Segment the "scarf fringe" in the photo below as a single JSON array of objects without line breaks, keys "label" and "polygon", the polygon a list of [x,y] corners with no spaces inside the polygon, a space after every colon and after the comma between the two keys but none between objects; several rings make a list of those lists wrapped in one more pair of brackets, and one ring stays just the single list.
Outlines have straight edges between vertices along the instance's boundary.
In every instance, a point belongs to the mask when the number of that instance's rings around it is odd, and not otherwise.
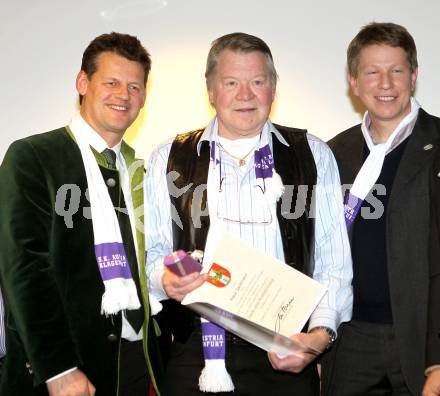
[{"label": "scarf fringe", "polygon": [[124,279],[116,278],[118,279],[108,280],[105,283],[105,291],[102,297],[101,308],[101,314],[109,315],[118,313],[121,309],[137,309],[141,307],[138,297],[135,283],[134,283],[133,279]]},{"label": "scarf fringe", "polygon": [[283,184],[282,180],[279,174],[278,174],[274,168],[272,177],[266,178],[265,179],[266,189],[266,193],[265,193],[267,196],[268,202],[277,202],[280,198],[284,192],[285,188]]},{"label": "scarf fringe", "polygon": [[205,360],[205,366],[203,369],[199,378],[199,387],[200,391],[205,392],[211,392],[215,393],[220,392],[232,392],[235,388],[232,379],[226,369],[225,365],[224,360],[218,359],[213,360]]}]

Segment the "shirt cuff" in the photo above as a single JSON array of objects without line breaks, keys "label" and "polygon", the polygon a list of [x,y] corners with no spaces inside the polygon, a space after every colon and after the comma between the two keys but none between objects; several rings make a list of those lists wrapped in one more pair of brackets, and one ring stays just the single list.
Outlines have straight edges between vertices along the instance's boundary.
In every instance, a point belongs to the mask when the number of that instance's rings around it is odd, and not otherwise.
[{"label": "shirt cuff", "polygon": [[312,314],[309,320],[308,331],[316,327],[326,327],[334,331],[337,336],[338,319],[337,321],[338,316],[337,312],[329,308],[321,307],[318,306]]},{"label": "shirt cuff", "polygon": [[440,370],[440,365],[433,365],[429,367],[425,370],[425,376],[427,376],[434,371],[439,370]]},{"label": "shirt cuff", "polygon": [[160,301],[164,300],[169,299],[163,287],[162,279],[164,274],[165,269],[162,263],[156,266],[150,274],[150,282],[149,289],[150,295],[155,297],[156,301]]},{"label": "shirt cuff", "polygon": [[46,379],[46,383],[48,383],[59,378],[72,372],[78,368],[76,367],[69,369],[57,375],[52,377],[47,380]]}]

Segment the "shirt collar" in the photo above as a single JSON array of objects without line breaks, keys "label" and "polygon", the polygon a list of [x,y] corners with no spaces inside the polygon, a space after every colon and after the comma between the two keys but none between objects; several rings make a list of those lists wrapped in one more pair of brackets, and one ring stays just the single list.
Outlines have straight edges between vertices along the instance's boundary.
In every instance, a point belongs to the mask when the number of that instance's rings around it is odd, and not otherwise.
[{"label": "shirt collar", "polygon": [[[418,116],[418,112],[420,105],[415,98],[411,97],[411,111],[402,121],[397,127],[393,134],[397,132],[390,146],[387,151],[388,152],[392,151],[395,148],[409,136],[410,136],[412,132]],[[367,110],[364,115],[363,120],[361,127],[362,132],[365,140],[370,150],[377,144],[373,140],[370,128],[371,124],[371,119]]]},{"label": "shirt collar", "polygon": [[[216,115],[210,122],[203,132],[201,137],[197,145],[197,152],[199,156],[202,143],[206,142],[210,143],[211,141],[215,141],[218,133],[218,123]],[[281,134],[275,127],[269,119],[268,119],[263,127],[262,133],[272,133],[279,141],[281,143],[287,146],[289,146],[288,142],[284,138]]]},{"label": "shirt collar", "polygon": [[[69,125],[70,128],[81,132],[89,145],[95,150],[100,153],[108,147],[105,141],[83,118],[79,112],[72,119]],[[119,156],[121,149],[122,139],[114,146],[110,148]]]}]

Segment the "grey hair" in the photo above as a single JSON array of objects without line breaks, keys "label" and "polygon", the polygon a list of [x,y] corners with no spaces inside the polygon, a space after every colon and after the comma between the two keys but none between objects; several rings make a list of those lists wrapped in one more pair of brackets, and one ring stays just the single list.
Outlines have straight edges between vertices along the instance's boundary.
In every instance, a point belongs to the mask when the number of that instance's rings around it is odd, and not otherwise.
[{"label": "grey hair", "polygon": [[218,61],[218,59],[222,51],[227,50],[234,52],[239,52],[248,53],[256,51],[262,53],[265,57],[271,83],[274,90],[276,87],[278,76],[274,64],[272,54],[267,44],[261,39],[255,36],[244,33],[237,32],[222,36],[213,41],[208,55],[205,74],[206,82],[208,90],[210,90]]}]

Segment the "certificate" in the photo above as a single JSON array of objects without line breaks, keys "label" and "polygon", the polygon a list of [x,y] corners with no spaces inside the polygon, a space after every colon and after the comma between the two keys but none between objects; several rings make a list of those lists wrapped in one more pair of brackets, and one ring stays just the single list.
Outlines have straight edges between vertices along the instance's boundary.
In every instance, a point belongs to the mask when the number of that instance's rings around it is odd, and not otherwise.
[{"label": "certificate", "polygon": [[276,351],[280,356],[300,350],[307,350],[307,346],[299,344],[288,337],[301,331],[313,311],[326,292],[326,287],[284,263],[271,257],[236,238],[226,234],[218,244],[209,262],[203,262],[204,272],[208,272],[208,279],[202,286],[188,294],[182,302],[205,318],[225,328],[233,333],[266,350]]}]

